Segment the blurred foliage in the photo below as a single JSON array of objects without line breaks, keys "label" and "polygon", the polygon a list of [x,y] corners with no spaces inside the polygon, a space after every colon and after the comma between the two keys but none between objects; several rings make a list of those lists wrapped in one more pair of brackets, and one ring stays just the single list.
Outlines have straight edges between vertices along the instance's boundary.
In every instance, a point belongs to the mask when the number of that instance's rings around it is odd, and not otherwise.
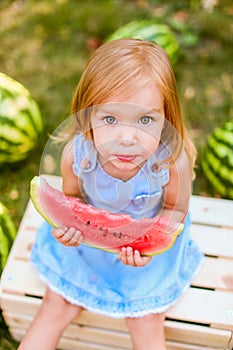
[{"label": "blurred foliage", "polygon": [[[46,127],[37,148],[33,150],[24,162],[12,165],[5,164],[1,169],[0,183],[1,201],[8,207],[16,225],[18,226],[29,196],[29,182],[33,176],[38,174],[40,159],[49,134],[69,115],[72,96],[88,57],[111,33],[121,26],[135,19],[155,19],[169,25],[174,32],[181,45],[180,57],[175,69],[180,97],[184,115],[199,152],[197,163],[197,177],[194,183],[194,194],[216,196],[204,178],[200,165],[201,152],[207,138],[215,127],[232,118],[232,85],[233,81],[232,70],[233,6],[232,1],[196,0],[171,1],[167,0],[87,0],[83,2],[75,0],[0,0],[0,70],[24,84],[39,104]],[[0,336],[0,350],[15,349],[15,343],[9,343],[9,335],[3,336],[4,328]]]},{"label": "blurred foliage", "polygon": [[0,310],[0,350],[13,350],[17,349],[17,342],[12,339],[4,322],[2,315]]}]

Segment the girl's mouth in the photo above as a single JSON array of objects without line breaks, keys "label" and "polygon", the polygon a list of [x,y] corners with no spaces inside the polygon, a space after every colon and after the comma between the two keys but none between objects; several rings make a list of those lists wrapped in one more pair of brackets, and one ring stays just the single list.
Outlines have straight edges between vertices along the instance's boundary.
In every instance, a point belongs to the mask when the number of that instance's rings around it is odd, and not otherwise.
[{"label": "girl's mouth", "polygon": [[132,155],[116,155],[117,159],[123,162],[133,162],[135,160],[136,156]]}]

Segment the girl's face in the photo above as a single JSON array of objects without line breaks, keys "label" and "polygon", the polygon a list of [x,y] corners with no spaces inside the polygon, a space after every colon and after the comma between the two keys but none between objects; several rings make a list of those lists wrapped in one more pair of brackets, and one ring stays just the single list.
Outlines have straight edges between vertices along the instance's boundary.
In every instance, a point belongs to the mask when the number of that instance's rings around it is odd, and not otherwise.
[{"label": "girl's face", "polygon": [[94,108],[92,115],[91,124],[93,132],[93,140],[98,153],[98,157],[104,169],[109,175],[119,178],[123,180],[128,179],[135,175],[147,159],[153,155],[159,145],[164,122],[164,103],[162,95],[157,87],[148,85],[140,88],[129,97],[115,96],[105,103]]}]

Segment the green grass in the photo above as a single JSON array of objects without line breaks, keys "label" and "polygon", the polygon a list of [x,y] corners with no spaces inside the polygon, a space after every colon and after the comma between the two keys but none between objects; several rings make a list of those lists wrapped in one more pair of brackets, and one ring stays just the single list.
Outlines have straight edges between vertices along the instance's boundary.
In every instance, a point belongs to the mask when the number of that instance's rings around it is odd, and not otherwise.
[{"label": "green grass", "polygon": [[[87,0],[83,2],[75,0],[43,0],[13,1],[1,0],[0,7],[0,71],[4,72],[25,85],[39,104],[45,124],[44,132],[37,147],[23,163],[11,165],[4,164],[1,170],[0,182],[1,200],[9,209],[16,226],[18,226],[28,199],[29,183],[33,176],[38,174],[40,160],[48,135],[69,115],[71,98],[87,59],[96,45],[102,42],[116,29],[131,20],[155,18],[171,26],[181,44],[181,55],[175,68],[180,98],[184,114],[199,152],[197,163],[197,177],[194,183],[194,194],[217,196],[204,178],[200,165],[201,152],[208,136],[212,133],[213,129],[232,117],[232,40],[232,25],[233,7],[231,1],[219,1],[212,13],[205,11],[197,0],[187,1],[131,0]],[[0,335],[0,349],[4,350],[17,348],[3,326]]]}]

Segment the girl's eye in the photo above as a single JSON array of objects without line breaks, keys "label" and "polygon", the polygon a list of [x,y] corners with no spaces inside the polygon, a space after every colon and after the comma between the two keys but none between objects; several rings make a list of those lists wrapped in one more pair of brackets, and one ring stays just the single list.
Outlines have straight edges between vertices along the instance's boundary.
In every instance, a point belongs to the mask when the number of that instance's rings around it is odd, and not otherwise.
[{"label": "girl's eye", "polygon": [[139,123],[142,125],[149,125],[152,121],[152,117],[148,116],[143,116],[139,119]]},{"label": "girl's eye", "polygon": [[115,124],[117,122],[115,117],[111,116],[105,116],[103,119],[105,123],[111,125],[111,124]]}]

